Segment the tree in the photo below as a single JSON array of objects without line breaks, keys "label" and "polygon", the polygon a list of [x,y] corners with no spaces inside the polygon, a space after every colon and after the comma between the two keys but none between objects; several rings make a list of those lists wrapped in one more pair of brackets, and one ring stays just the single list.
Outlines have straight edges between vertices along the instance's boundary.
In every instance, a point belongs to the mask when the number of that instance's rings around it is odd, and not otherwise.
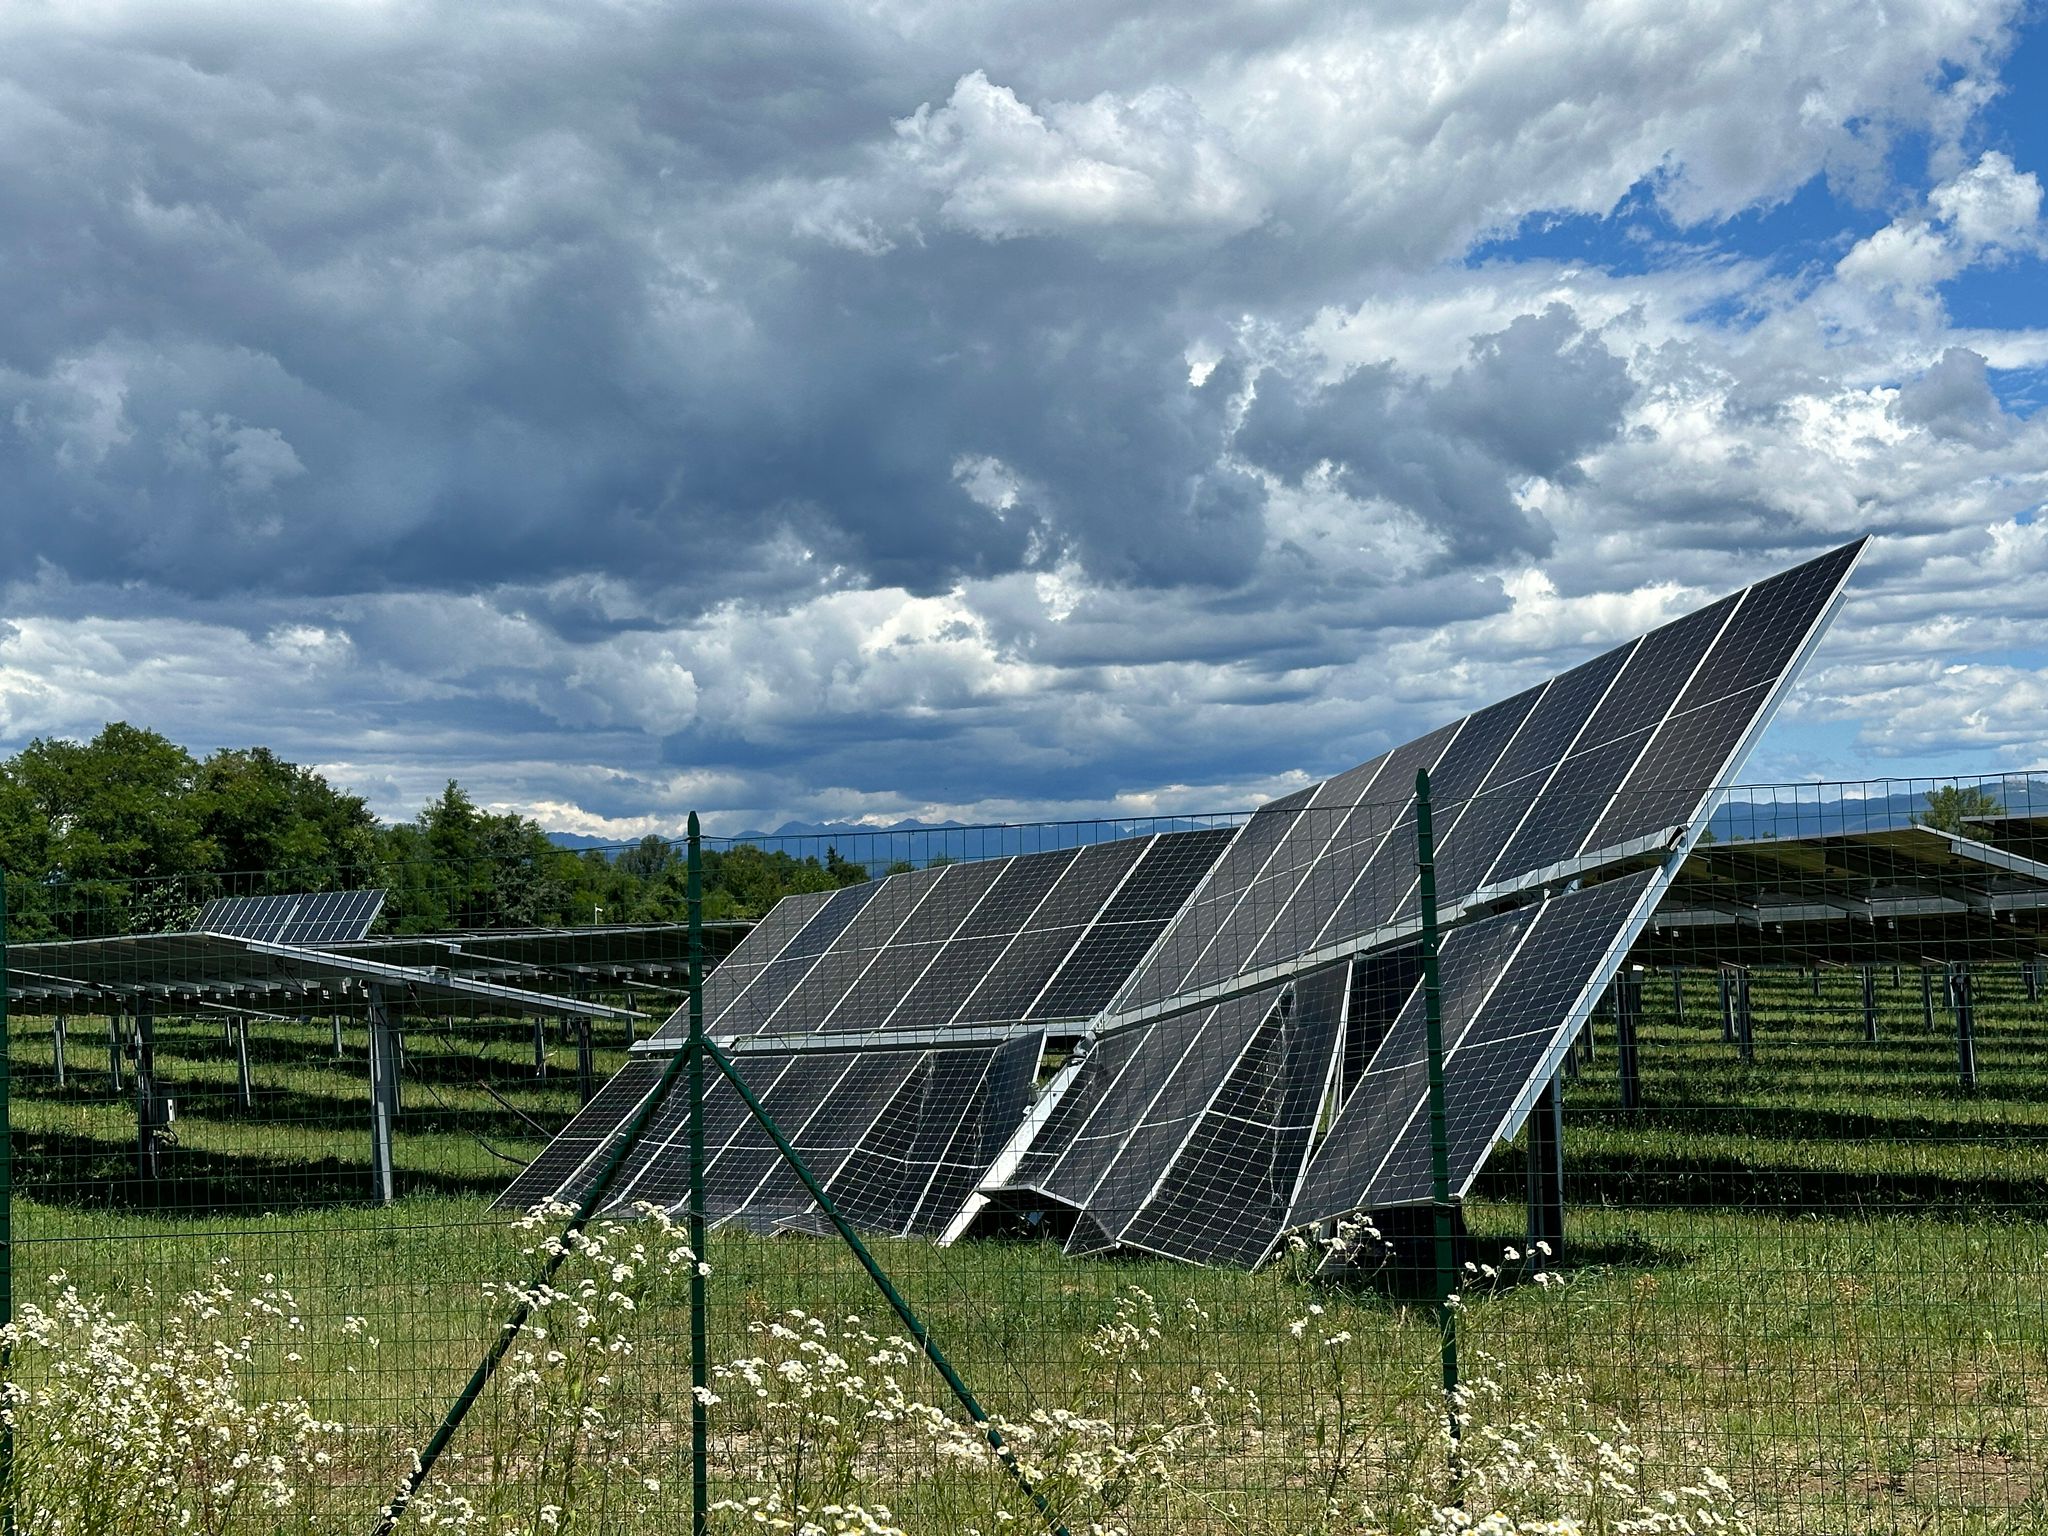
[{"label": "tree", "polygon": [[828,846],[825,864],[825,870],[837,886],[849,886],[863,883],[870,879],[866,865],[846,860],[838,852],[835,846]]},{"label": "tree", "polygon": [[192,797],[202,830],[220,870],[230,878],[231,894],[258,894],[348,888],[374,874],[380,830],[363,797],[336,790],[319,773],[285,761],[266,747],[217,751],[200,764]]},{"label": "tree", "polygon": [[213,867],[215,855],[200,826],[192,793],[198,766],[189,752],[155,732],[112,721],[87,743],[37,738],[0,769],[1,843],[17,883],[33,878],[46,882],[45,905],[51,931],[72,936],[140,931],[191,906],[193,877]]},{"label": "tree", "polygon": [[1926,792],[1927,809],[1914,817],[1917,824],[1953,834],[1967,835],[1971,829],[1967,825],[1969,818],[2004,814],[2005,806],[1995,795],[1979,786],[1950,785]]}]

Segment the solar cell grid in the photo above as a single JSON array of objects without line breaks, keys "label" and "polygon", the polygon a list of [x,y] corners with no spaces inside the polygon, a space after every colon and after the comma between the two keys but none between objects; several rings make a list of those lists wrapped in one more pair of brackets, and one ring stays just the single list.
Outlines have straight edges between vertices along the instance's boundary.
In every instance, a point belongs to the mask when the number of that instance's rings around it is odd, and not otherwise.
[{"label": "solar cell grid", "polygon": [[[874,1130],[878,1117],[918,1069],[923,1053],[911,1051],[854,1052],[828,1092],[792,1126],[770,1111],[814,1177],[829,1185],[864,1138]],[[786,1160],[777,1155],[756,1187],[727,1217],[756,1230],[771,1230],[779,1220],[806,1210],[813,1203],[799,1176]]]},{"label": "solar cell grid", "polygon": [[[1633,937],[1627,922],[1657,879],[1656,871],[1644,871],[1545,902],[1512,966],[1510,978],[1494,990],[1477,1017],[1448,1045],[1444,1072],[1453,1192],[1466,1190],[1498,1138],[1514,1133],[1507,1114],[1526,1094],[1546,1055],[1577,1033],[1605,984],[1600,972],[1617,966]],[[1382,1206],[1430,1199],[1430,1151],[1426,1119],[1418,1114],[1391,1149],[1363,1204]]]},{"label": "solar cell grid", "polygon": [[1085,1207],[1102,1176],[1116,1158],[1132,1127],[1141,1121],[1163,1085],[1185,1061],[1211,1059],[1196,1054],[1215,1018],[1215,1008],[1201,1008],[1151,1024],[1138,1048],[1122,1063],[1108,1056],[1090,1068],[1113,1074],[1095,1101],[1089,1113],[1075,1129],[1054,1167],[1039,1186],[1047,1193],[1077,1207]]},{"label": "solar cell grid", "polygon": [[1122,1141],[1106,1169],[1085,1198],[1085,1208],[1104,1230],[1119,1237],[1156,1189],[1179,1151],[1278,1002],[1281,988],[1270,988],[1226,1001],[1214,1009],[1208,1025],[1184,1059],[1164,1079]]},{"label": "solar cell grid", "polygon": [[[832,892],[815,892],[788,896],[777,902],[763,918],[753,926],[731,953],[705,976],[703,998],[705,1020],[714,1021],[750,981],[777,956],[826,903]],[[660,1033],[670,1033],[666,1027]]]},{"label": "solar cell grid", "polygon": [[1341,964],[1300,982],[1284,1008],[1270,1012],[1153,1194],[1118,1237],[1126,1244],[1197,1262],[1256,1263],[1269,1248],[1288,1211],[1308,1151],[1342,1027],[1349,967]]},{"label": "solar cell grid", "polygon": [[[705,1028],[724,1036],[759,1032],[783,1001],[798,987],[847,926],[854,921],[879,886],[875,883],[866,883],[836,890],[772,961],[763,967],[717,1016],[706,1015]],[[659,1034],[672,1037],[687,1031],[686,1021],[673,1020]]]},{"label": "solar cell grid", "polygon": [[1860,553],[1862,540],[1756,584],[1746,596],[1736,622],[1717,643],[1678,702],[1678,710],[1690,710],[1776,679],[1788,664]]},{"label": "solar cell grid", "polygon": [[872,882],[873,895],[776,1010],[763,1021],[757,1032],[802,1033],[820,1029],[842,996],[860,979],[946,872],[944,865]]},{"label": "solar cell grid", "polygon": [[[1346,1213],[1367,1203],[1363,1196],[1428,1087],[1425,1017],[1420,987],[1408,993],[1407,1000],[1346,1099],[1309,1166],[1287,1225],[1296,1226]],[[1525,909],[1453,930],[1442,938],[1439,963],[1443,1031],[1447,1049],[1471,1023],[1530,927],[1535,909]]]},{"label": "solar cell grid", "polygon": [[1145,851],[1144,842],[1128,840],[1085,848],[1068,866],[962,1006],[957,1017],[963,1022],[1005,1022],[1024,1018],[1065,957],[1078,944],[1088,923],[1102,908]]},{"label": "solar cell grid", "polygon": [[353,942],[365,937],[382,907],[386,893],[380,889],[288,894],[254,897],[221,897],[208,901],[194,924],[199,931],[273,943],[308,945]]},{"label": "solar cell grid", "polygon": [[1043,1046],[1042,1036],[1032,1033],[1018,1036],[996,1049],[987,1067],[984,1088],[961,1119],[920,1200],[912,1225],[914,1230],[933,1233],[942,1230],[974,1192],[985,1171],[1015,1131],[1027,1108],[1026,1101]]},{"label": "solar cell grid", "polygon": [[858,1228],[891,1233],[900,1231],[909,1217],[909,1174],[923,1116],[922,1110],[933,1071],[933,1053],[915,1053],[910,1069],[876,1117],[867,1135],[854,1147],[826,1183],[827,1193],[843,1216]]},{"label": "solar cell grid", "polygon": [[[1406,747],[1319,785],[1312,802],[1289,817],[1282,839],[1217,928],[1206,949],[1182,976],[1178,990],[1195,991],[1235,977],[1245,968],[1262,938],[1285,918],[1286,909],[1313,871],[1332,862],[1332,843],[1344,844],[1347,828],[1373,847],[1406,789],[1401,782],[1402,767],[1415,753]],[[1434,737],[1422,750],[1438,745]]]},{"label": "solar cell grid", "polygon": [[1244,825],[1204,879],[1189,904],[1163,936],[1156,953],[1118,999],[1119,1008],[1157,1002],[1186,989],[1180,983],[1293,824],[1296,816],[1305,811],[1318,786],[1312,786],[1265,805]]},{"label": "solar cell grid", "polygon": [[1232,835],[1232,828],[1220,828],[1160,837],[1065,960],[1029,1013],[1033,1019],[1088,1018],[1107,1005]]},{"label": "solar cell grid", "polygon": [[1668,721],[1626,779],[1587,842],[1590,847],[1603,849],[1683,823],[1697,808],[1705,788],[1720,781],[1726,762],[1761,709],[1771,685],[1762,683],[1742,694],[1676,715]]},{"label": "solar cell grid", "polygon": [[1740,595],[1735,593],[1644,635],[1631,652],[1627,663],[1577,741],[1580,750],[1657,726],[1686,684],[1737,605]]},{"label": "solar cell grid", "polygon": [[1542,869],[1575,856],[1606,810],[1615,790],[1651,740],[1651,732],[1645,729],[1565,759],[1532,804],[1523,821],[1489,870],[1489,878],[1495,881]]}]

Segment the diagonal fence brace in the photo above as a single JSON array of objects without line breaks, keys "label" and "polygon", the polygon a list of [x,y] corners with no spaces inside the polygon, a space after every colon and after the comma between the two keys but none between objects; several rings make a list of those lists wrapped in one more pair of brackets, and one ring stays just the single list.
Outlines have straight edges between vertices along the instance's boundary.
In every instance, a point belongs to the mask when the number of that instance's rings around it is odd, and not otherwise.
[{"label": "diagonal fence brace", "polygon": [[840,1213],[815,1176],[782,1133],[715,1041],[704,1035],[701,1046],[742,1099],[753,1116],[830,1221],[968,1416],[973,1420],[1005,1472],[1034,1505],[1052,1536],[1070,1536],[1066,1527],[1040,1491],[1034,1485],[976,1398],[852,1227]]}]

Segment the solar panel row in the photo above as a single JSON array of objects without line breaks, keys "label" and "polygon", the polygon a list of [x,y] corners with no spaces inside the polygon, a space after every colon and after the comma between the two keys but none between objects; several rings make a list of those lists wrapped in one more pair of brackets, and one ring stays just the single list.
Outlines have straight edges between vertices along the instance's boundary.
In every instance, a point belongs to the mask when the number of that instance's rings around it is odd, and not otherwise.
[{"label": "solar panel row", "polygon": [[[783,1036],[1086,1019],[1100,1010],[1178,910],[1233,832],[1227,827],[1143,837],[974,863],[939,866],[781,904],[707,981],[705,1028],[719,1038],[765,1034]],[[681,1038],[687,1026],[679,1015],[653,1037],[664,1044]]]},{"label": "solar panel row", "polygon": [[1789,668],[1829,613],[1862,545],[1858,542],[1723,599],[1530,690],[1404,745],[1369,764],[1261,809],[1211,871],[1191,906],[1112,1006],[1117,1015],[1223,986],[1239,976],[1368,936],[1416,913],[1411,783],[1418,768],[1429,768],[1438,790],[1438,895],[1443,903],[1671,831],[1691,820],[1788,678]]},{"label": "solar panel row", "polygon": [[[1444,938],[1442,976],[1454,1182],[1462,1192],[1499,1138],[1513,1133],[1669,880],[1664,867],[1602,879],[1622,859],[1655,850],[1702,814],[1837,602],[1860,543],[1758,584],[1260,811],[1240,827],[1128,840],[921,870],[781,904],[706,985],[706,1025],[718,1038],[755,1040],[744,1059],[786,1132],[856,1219],[889,1231],[962,1231],[986,1196],[1061,1206],[1071,1215],[1070,1252],[1128,1246],[1201,1262],[1256,1263],[1288,1228],[1355,1210],[1428,1200],[1427,1074],[1416,946],[1415,773],[1428,768],[1435,793],[1440,904],[1522,899],[1519,909],[1454,927]],[[724,1095],[714,1117],[712,1216],[763,1227],[819,1225],[802,1189]],[[660,1068],[641,1059],[507,1193],[514,1205],[554,1186],[572,1190]],[[680,1108],[667,1106],[613,1199],[678,1201]],[[1043,1037],[1082,1032],[1082,1050],[1033,1098]],[[644,1049],[673,1050],[684,1028],[676,1018]]]}]

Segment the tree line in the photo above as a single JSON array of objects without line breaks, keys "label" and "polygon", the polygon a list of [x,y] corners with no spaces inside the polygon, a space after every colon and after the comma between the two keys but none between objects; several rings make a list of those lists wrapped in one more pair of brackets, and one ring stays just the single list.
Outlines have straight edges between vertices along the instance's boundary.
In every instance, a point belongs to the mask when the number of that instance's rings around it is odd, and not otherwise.
[{"label": "tree line", "polygon": [[[202,758],[154,731],[115,721],[87,742],[40,738],[0,764],[0,868],[6,880],[9,937],[16,940],[175,931],[190,926],[206,900],[216,897],[382,887],[389,893],[375,932],[403,934],[446,930],[682,921],[686,916],[686,860],[681,846],[654,835],[617,850],[561,848],[529,817],[480,809],[455,780],[407,822],[383,824],[362,799],[264,747],[220,749]],[[704,913],[707,920],[759,917],[785,895],[859,883],[870,871],[828,849],[822,859],[740,844],[704,852]]]}]

